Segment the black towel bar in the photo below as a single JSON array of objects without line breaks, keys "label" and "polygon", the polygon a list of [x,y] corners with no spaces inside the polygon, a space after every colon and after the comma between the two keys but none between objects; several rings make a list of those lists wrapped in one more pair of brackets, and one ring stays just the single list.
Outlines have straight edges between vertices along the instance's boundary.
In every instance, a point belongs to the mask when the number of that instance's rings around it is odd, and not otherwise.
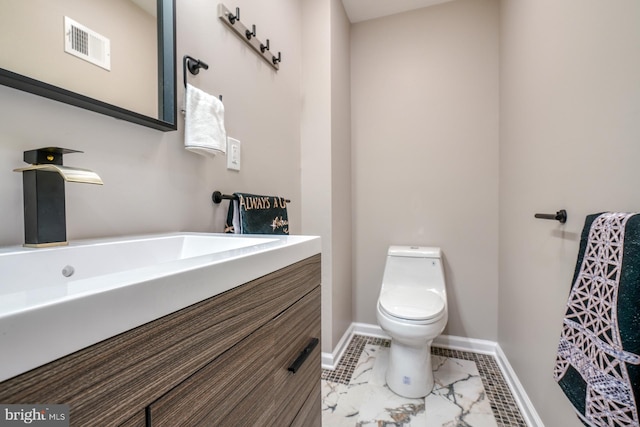
[{"label": "black towel bar", "polygon": [[[187,70],[193,75],[198,75],[200,68],[207,70],[209,67],[209,65],[202,61],[194,58],[186,54],[183,58],[183,77],[184,87],[187,88]],[[222,101],[222,94],[217,97]]]},{"label": "black towel bar", "polygon": [[186,70],[187,72],[187,68],[191,74],[196,75],[199,73],[200,68],[204,68],[206,71],[209,67],[208,64],[198,59],[196,59],[186,54],[183,58],[183,75],[184,85],[186,89],[187,83],[187,75]]},{"label": "black towel bar", "polygon": [[[217,190],[212,193],[212,201],[216,204],[218,204],[222,202],[222,200],[238,200],[237,196],[224,194]],[[288,198],[284,200],[288,203],[292,202]]]},{"label": "black towel bar", "polygon": [[566,223],[567,219],[567,214],[566,210],[562,209],[562,210],[556,212],[556,214],[544,214],[536,213],[534,216],[539,219],[543,219],[556,220],[560,222],[561,223]]}]

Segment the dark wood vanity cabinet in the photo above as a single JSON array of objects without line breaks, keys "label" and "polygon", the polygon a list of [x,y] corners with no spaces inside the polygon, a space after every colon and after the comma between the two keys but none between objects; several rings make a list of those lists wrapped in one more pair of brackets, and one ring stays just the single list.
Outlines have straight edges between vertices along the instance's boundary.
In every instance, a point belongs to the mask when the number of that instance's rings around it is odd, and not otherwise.
[{"label": "dark wood vanity cabinet", "polygon": [[[165,426],[321,426],[320,389],[320,345],[310,346],[320,335],[320,255],[316,255],[226,292],[8,380],[0,384],[0,403],[65,403],[71,405],[70,421],[73,426],[108,425],[132,427]],[[306,358],[294,373],[287,370],[302,353]]]}]

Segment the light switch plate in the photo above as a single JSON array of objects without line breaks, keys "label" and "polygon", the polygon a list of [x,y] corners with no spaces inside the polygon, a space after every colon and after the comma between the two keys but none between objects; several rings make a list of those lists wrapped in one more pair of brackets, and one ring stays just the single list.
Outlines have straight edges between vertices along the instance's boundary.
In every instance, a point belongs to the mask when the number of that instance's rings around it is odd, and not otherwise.
[{"label": "light switch plate", "polygon": [[240,171],[241,162],[241,143],[239,140],[229,137],[227,139],[227,169]]}]

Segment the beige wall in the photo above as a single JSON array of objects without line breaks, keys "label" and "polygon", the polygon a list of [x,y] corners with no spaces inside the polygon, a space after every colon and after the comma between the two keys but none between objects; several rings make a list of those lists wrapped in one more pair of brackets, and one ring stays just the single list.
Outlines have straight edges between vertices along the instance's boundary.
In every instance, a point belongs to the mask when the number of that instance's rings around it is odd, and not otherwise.
[{"label": "beige wall", "polygon": [[498,176],[498,2],[494,0],[459,0],[419,10],[352,25],[352,116],[354,248],[354,321],[376,324],[375,309],[388,245],[428,245],[441,247],[443,251],[450,312],[446,334],[493,340],[497,339]]},{"label": "beige wall", "polygon": [[302,207],[302,233],[322,236],[323,257],[322,274],[322,351],[330,354],[352,321],[351,268],[351,185],[349,59],[349,36],[350,26],[340,0],[304,0],[303,4],[303,52],[301,138],[302,191],[305,196]]},{"label": "beige wall", "polygon": [[303,38],[302,43],[303,51],[314,53],[303,57],[303,67],[301,93],[302,102],[301,121],[301,161],[302,175],[301,188],[305,197],[302,204],[302,229],[304,233],[322,236],[322,352],[331,352],[333,347],[332,338],[332,267],[333,263],[331,229],[331,91],[330,0],[303,0],[302,5]]},{"label": "beige wall", "polygon": [[[156,18],[148,14],[129,0],[66,0],[62,1],[38,0],[0,0],[0,67],[67,89],[80,94],[152,117],[158,117],[157,56],[157,29]],[[64,20],[66,16],[109,39],[111,44],[111,71],[64,52]]]},{"label": "beige wall", "polygon": [[[165,133],[128,123],[5,87],[0,85],[0,236],[0,245],[14,245],[23,243],[22,194],[22,177],[11,170],[22,165],[23,150],[52,145],[82,150],[86,153],[65,156],[65,164],[93,169],[104,179],[103,187],[69,183],[66,187],[68,235],[70,239],[170,231],[222,231],[228,202],[214,206],[210,198],[212,191],[246,191],[265,194],[281,194],[293,200],[289,207],[292,233],[301,233],[300,148],[300,93],[301,45],[300,6],[297,0],[276,0],[268,2],[242,1],[227,3],[227,7],[241,6],[243,21],[256,24],[261,37],[269,37],[272,49],[282,51],[283,63],[277,73],[217,19],[216,2],[197,0],[177,3],[177,56],[189,54],[208,63],[210,69],[190,78],[192,83],[210,93],[223,94],[226,110],[225,121],[228,134],[242,141],[242,168],[241,172],[227,171],[225,157],[220,155],[210,160],[183,149],[183,117],[179,115],[179,131]],[[178,104],[182,103],[183,93],[181,65],[178,65]]]},{"label": "beige wall", "polygon": [[331,114],[332,118],[331,129],[331,169],[332,173],[331,190],[332,198],[331,213],[333,253],[333,275],[332,280],[333,288],[331,304],[332,308],[332,342],[334,347],[353,321],[352,280],[352,232],[351,145],[350,40],[350,23],[347,17],[341,0],[331,0],[331,7]]},{"label": "beige wall", "polygon": [[[607,210],[640,211],[640,199],[638,194],[640,147],[640,24],[640,2],[629,0],[610,2],[571,0],[558,1],[544,0],[503,0],[501,7],[501,98],[499,342],[545,424],[549,426],[580,426],[567,400],[553,380],[552,374],[563,315],[578,251],[579,237],[586,215]],[[562,208],[568,211],[569,221],[563,226],[556,222],[533,219],[535,212],[554,212]]]}]

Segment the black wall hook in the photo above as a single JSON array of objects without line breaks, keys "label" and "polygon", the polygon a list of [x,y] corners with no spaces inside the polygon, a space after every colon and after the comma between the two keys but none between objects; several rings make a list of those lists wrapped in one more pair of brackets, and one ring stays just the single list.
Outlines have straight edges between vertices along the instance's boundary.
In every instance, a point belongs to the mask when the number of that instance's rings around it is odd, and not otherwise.
[{"label": "black wall hook", "polygon": [[236,14],[234,15],[230,13],[228,14],[228,18],[229,22],[233,25],[236,21],[240,21],[240,11],[239,7],[236,7]]},{"label": "black wall hook", "polygon": [[272,59],[273,63],[276,64],[281,62],[281,52],[278,52],[278,56],[276,58],[275,55]]},{"label": "black wall hook", "polygon": [[563,209],[558,211],[557,210],[556,214],[544,214],[536,213],[533,217],[540,219],[545,219],[556,220],[560,222],[561,223],[566,223],[567,219],[567,214],[566,210]]},{"label": "black wall hook", "polygon": [[253,25],[252,26],[252,31],[249,31],[248,28],[245,32],[245,34],[248,40],[251,40],[252,37],[256,36],[256,28],[255,24]]},{"label": "black wall hook", "polygon": [[267,51],[270,50],[270,44],[269,39],[266,39],[266,44],[260,44],[260,49],[263,54],[267,49]]}]

